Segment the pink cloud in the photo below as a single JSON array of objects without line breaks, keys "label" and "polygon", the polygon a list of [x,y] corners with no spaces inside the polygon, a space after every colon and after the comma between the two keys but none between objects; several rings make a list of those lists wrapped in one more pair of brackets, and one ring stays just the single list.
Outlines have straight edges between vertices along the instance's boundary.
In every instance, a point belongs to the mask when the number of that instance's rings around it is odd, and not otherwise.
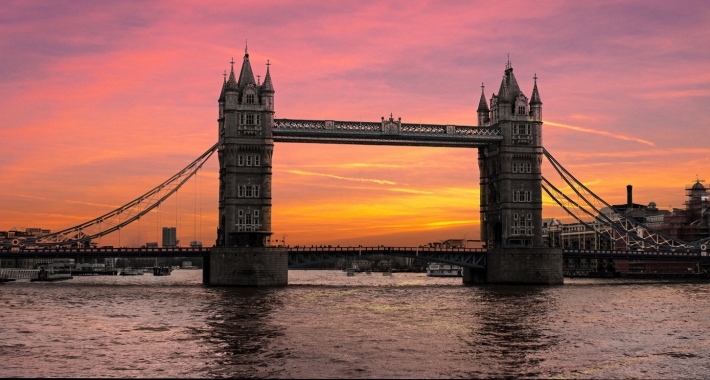
[{"label": "pink cloud", "polygon": [[[10,194],[0,199],[0,230],[18,225],[62,228],[85,216],[89,220],[113,204],[122,204],[164,180],[211,145],[216,139],[217,100],[224,71],[231,57],[239,61],[247,38],[254,72],[263,76],[268,58],[276,91],[276,117],[353,120],[376,120],[392,112],[406,122],[475,125],[480,81],[485,82],[488,98],[497,88],[508,52],[521,88],[529,95],[536,72],[546,118],[556,122],[545,129],[544,145],[564,163],[578,167],[584,180],[597,180],[600,194],[615,200],[627,182],[639,183],[639,196],[653,197],[660,204],[680,204],[686,179],[707,170],[706,151],[710,77],[705,70],[710,52],[706,36],[710,21],[702,4],[644,3],[644,8],[625,2],[523,4],[519,3],[345,2],[330,4],[319,2],[217,3],[207,7],[198,2],[144,2],[139,10],[124,3],[18,2],[5,4],[0,29],[0,167],[0,186]],[[309,233],[290,232],[292,244],[325,242],[319,231],[352,228],[337,239],[351,242],[366,241],[426,243],[426,239],[478,234],[478,224],[459,226],[447,222],[478,220],[477,195],[450,189],[478,189],[476,150],[276,144],[274,174],[274,231],[298,231],[304,220],[316,226]],[[203,242],[214,241],[217,201],[216,162],[210,162],[202,176]],[[392,202],[392,219],[384,209],[366,219],[353,215],[326,216],[326,209],[346,200],[367,211],[379,197]],[[332,177],[378,179],[396,183],[383,195],[370,186]],[[383,226],[413,226],[411,230],[377,233],[360,228],[368,223]],[[295,220],[289,212],[306,203],[314,208]],[[157,219],[143,225],[142,237],[156,229]],[[322,173],[333,177],[295,175],[287,171]],[[442,222],[442,226],[421,233],[421,226]],[[446,206],[438,195],[450,193],[452,206]],[[184,234],[193,235],[192,226],[184,223]],[[185,203],[190,196],[187,190],[180,195]]]}]

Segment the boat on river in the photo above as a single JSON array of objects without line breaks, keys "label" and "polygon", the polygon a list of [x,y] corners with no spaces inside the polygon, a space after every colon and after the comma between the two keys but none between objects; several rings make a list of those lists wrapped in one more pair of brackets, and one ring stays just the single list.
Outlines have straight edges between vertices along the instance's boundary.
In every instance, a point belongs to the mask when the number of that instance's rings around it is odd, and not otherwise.
[{"label": "boat on river", "polygon": [[141,276],[145,273],[142,270],[129,268],[123,268],[119,273],[119,275],[124,276]]},{"label": "boat on river", "polygon": [[435,263],[429,263],[427,267],[427,276],[432,277],[462,277],[462,267],[454,265],[449,264]]},{"label": "boat on river", "polygon": [[157,267],[153,267],[153,275],[156,276],[168,276],[172,273],[172,268],[168,267],[155,266]]}]

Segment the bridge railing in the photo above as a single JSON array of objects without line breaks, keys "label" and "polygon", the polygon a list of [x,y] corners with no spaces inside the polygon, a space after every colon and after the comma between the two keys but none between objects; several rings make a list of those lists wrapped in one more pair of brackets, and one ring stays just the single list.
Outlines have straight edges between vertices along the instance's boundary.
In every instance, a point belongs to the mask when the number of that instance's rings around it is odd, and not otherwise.
[{"label": "bridge railing", "polygon": [[387,246],[371,247],[325,247],[321,246],[315,247],[296,246],[292,247],[288,246],[288,250],[292,252],[372,252],[383,253],[388,251],[411,252],[450,252],[473,253],[486,253],[488,249],[480,248],[445,248],[423,247],[391,247]]},{"label": "bridge railing", "polygon": [[636,250],[597,250],[575,249],[563,249],[563,255],[568,256],[580,256],[578,257],[588,256],[628,257],[649,258],[662,258],[667,259],[672,258],[687,259],[710,260],[708,252],[697,250],[658,251]]},{"label": "bridge railing", "polygon": [[189,253],[193,252],[200,253],[208,253],[210,248],[177,247],[173,248],[131,248],[127,247],[115,248],[110,247],[92,248],[79,248],[57,247],[39,247],[35,248],[19,247],[20,248],[10,247],[3,250],[5,251],[29,253],[55,252],[67,252],[90,253],[94,252],[98,253],[109,252],[114,252],[118,253],[123,252],[154,252],[158,253],[167,252],[182,252]]},{"label": "bridge railing", "polygon": [[[340,134],[355,135],[375,135],[390,134],[382,131],[382,122],[376,122],[338,121],[322,120],[275,119],[273,129],[275,133],[287,132]],[[501,137],[501,128],[489,127],[423,124],[412,124],[402,123],[400,129],[394,134],[406,136],[437,137],[474,138],[492,138],[497,139]]]}]

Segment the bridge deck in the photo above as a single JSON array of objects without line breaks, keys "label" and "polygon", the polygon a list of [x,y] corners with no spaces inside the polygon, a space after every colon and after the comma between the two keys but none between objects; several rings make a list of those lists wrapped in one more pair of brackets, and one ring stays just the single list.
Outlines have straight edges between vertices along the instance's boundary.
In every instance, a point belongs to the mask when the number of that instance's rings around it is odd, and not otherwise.
[{"label": "bridge deck", "polygon": [[502,141],[501,130],[496,127],[484,127],[424,124],[402,124],[396,128],[383,130],[384,122],[361,122],[347,121],[275,119],[272,131],[274,141],[282,142],[349,144],[412,146],[467,147],[476,147],[485,146],[492,142]]},{"label": "bridge deck", "polygon": [[[288,247],[290,267],[302,267],[321,262],[360,256],[383,255],[417,258],[422,260],[449,263],[474,268],[484,268],[487,249],[456,248],[402,247],[393,247],[379,246],[377,247]],[[14,259],[23,258],[87,258],[172,257],[184,257],[209,256],[210,248],[23,248],[0,250],[0,258]],[[564,258],[652,260],[666,260],[670,261],[683,260],[710,261],[708,253],[697,250],[655,251],[585,250],[563,249]]]}]

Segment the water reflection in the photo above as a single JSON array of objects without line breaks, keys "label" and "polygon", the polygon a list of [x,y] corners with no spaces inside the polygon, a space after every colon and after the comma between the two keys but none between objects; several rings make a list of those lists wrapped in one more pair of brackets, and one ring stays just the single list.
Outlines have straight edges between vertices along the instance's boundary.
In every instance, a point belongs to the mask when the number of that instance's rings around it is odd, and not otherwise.
[{"label": "water reflection", "polygon": [[487,358],[485,368],[469,374],[473,376],[488,376],[505,373],[515,376],[534,377],[541,376],[540,364],[544,359],[543,353],[550,350],[559,342],[558,337],[549,332],[550,323],[557,309],[554,297],[549,287],[493,286],[478,287],[477,296],[471,300],[471,306],[478,326],[472,331],[468,344],[475,356]]},{"label": "water reflection", "polygon": [[209,376],[242,377],[274,377],[280,375],[275,369],[283,366],[274,365],[287,354],[287,350],[278,350],[271,345],[276,338],[283,336],[283,328],[272,323],[272,314],[283,308],[283,289],[226,288],[224,289],[214,289],[210,294],[211,298],[204,311],[207,328],[200,335],[213,352],[205,364]]}]

